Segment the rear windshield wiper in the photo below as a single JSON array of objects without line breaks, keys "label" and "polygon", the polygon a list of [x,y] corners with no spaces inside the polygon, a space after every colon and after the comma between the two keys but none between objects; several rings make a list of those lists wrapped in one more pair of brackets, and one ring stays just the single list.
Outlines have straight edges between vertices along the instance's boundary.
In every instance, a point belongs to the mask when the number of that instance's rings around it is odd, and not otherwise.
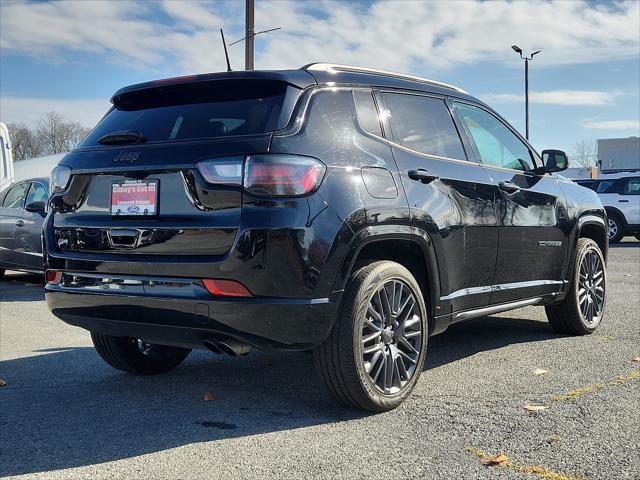
[{"label": "rear windshield wiper", "polygon": [[108,145],[121,144],[142,143],[146,142],[147,138],[141,133],[136,131],[130,131],[125,131],[112,132],[101,137],[97,140],[99,144]]}]

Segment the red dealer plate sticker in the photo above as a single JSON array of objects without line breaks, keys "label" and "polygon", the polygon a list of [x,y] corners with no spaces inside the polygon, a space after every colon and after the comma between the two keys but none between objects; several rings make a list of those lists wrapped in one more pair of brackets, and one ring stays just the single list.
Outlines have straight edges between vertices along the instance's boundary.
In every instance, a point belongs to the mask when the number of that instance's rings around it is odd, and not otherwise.
[{"label": "red dealer plate sticker", "polygon": [[111,214],[115,216],[148,216],[157,214],[158,180],[128,180],[121,182],[115,182],[112,184],[111,199]]}]

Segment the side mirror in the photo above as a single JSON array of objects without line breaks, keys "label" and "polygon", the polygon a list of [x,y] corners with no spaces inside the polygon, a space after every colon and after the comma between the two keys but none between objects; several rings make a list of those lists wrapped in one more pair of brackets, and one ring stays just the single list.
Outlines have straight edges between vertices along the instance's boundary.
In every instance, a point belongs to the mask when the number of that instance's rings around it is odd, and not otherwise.
[{"label": "side mirror", "polygon": [[46,206],[45,202],[43,201],[35,201],[26,205],[25,210],[32,213],[39,213],[42,217],[46,216],[45,212]]},{"label": "side mirror", "polygon": [[568,169],[568,160],[567,156],[565,152],[560,150],[554,150],[550,149],[542,151],[543,169],[545,173],[550,173],[562,171]]}]

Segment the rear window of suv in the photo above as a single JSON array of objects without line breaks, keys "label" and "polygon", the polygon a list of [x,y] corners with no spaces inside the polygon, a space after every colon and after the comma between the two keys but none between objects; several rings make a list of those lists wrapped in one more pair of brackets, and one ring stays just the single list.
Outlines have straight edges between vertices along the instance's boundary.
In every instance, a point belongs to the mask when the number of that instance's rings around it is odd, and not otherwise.
[{"label": "rear window of suv", "polygon": [[207,82],[195,82],[154,87],[125,93],[116,98],[114,106],[87,137],[81,142],[80,147],[97,146],[101,137],[115,132],[126,131],[138,132],[149,142],[174,141],[229,136],[262,134],[283,128],[288,122],[290,111],[299,91],[283,82],[260,80],[219,80]]}]

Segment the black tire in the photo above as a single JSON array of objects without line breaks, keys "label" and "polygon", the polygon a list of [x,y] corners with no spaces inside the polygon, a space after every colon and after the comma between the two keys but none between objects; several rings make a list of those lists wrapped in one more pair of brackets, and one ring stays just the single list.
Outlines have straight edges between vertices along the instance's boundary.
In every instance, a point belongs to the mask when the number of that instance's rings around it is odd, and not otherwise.
[{"label": "black tire", "polygon": [[624,234],[624,223],[618,214],[612,213],[608,215],[608,220],[609,224],[608,227],[609,243],[617,243],[623,238]]},{"label": "black tire", "polygon": [[640,234],[637,234],[633,236],[637,239],[636,240],[640,241]]},{"label": "black tire", "polygon": [[139,340],[131,337],[116,337],[92,332],[91,337],[98,354],[110,365],[115,368],[129,373],[147,375],[167,372],[179,365],[187,357],[191,350],[184,348],[144,343],[139,346]]},{"label": "black tire", "polygon": [[[387,411],[397,407],[409,396],[420,376],[426,355],[428,332],[427,310],[418,283],[408,270],[397,262],[379,261],[363,267],[353,273],[344,297],[338,317],[330,335],[323,344],[314,350],[314,362],[322,380],[334,397],[341,403],[354,408],[378,412]],[[384,310],[380,296],[376,298],[383,314],[376,319],[369,312],[369,302],[375,302],[374,295],[384,294],[392,290],[394,301],[385,303],[388,309]],[[385,386],[384,391],[368,373],[365,364],[372,372],[376,370],[379,378],[381,370],[391,371],[390,388],[386,388],[387,378],[381,379]],[[372,330],[377,338],[364,341],[364,329],[374,328],[378,330]],[[405,359],[407,354],[413,357],[409,363]],[[368,363],[365,355],[372,355]],[[397,305],[393,305],[397,294]]]},{"label": "black tire", "polygon": [[[593,333],[602,321],[606,302],[606,272],[604,258],[596,242],[587,238],[580,238],[577,243],[576,260],[573,269],[570,288],[564,300],[558,304],[546,306],[546,313],[550,325],[557,333],[575,335],[583,335]],[[580,306],[580,292],[582,288],[580,281],[581,271],[586,255],[597,255],[601,269],[601,282],[597,284],[602,287],[602,303],[599,314],[594,316],[590,322],[588,316],[591,312],[586,316]],[[591,277],[590,283],[595,285],[600,280],[600,275]],[[587,292],[583,294],[590,297],[591,293]]]},{"label": "black tire", "polygon": [[0,279],[1,281],[4,277],[5,271],[4,269],[0,269]]}]

